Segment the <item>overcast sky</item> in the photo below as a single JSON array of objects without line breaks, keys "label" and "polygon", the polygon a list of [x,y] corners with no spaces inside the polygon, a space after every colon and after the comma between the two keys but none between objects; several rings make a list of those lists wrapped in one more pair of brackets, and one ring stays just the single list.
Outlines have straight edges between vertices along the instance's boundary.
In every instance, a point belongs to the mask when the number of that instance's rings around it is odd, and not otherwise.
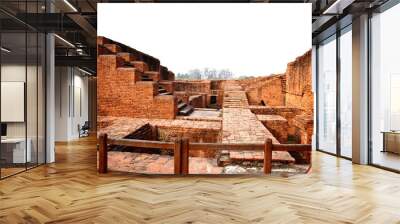
[{"label": "overcast sky", "polygon": [[141,4],[101,3],[98,7],[98,35],[107,37],[160,59],[161,63],[175,73],[184,73],[191,69],[200,68],[230,69],[236,76],[249,75],[257,76],[284,72],[288,63],[304,53],[311,48],[311,4],[249,4],[245,3],[239,4],[163,4],[145,3]]}]

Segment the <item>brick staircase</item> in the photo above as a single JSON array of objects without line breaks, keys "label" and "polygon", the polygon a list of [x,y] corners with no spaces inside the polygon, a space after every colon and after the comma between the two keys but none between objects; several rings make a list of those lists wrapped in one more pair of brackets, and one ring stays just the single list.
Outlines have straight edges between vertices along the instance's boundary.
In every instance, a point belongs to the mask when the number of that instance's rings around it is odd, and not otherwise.
[{"label": "brick staircase", "polygon": [[[156,59],[151,62],[152,65],[150,66],[144,61],[146,54],[142,53],[123,45],[119,43],[113,43],[113,41],[105,38],[102,38],[98,44],[99,54],[114,54],[123,59],[122,65],[121,66],[125,68],[134,68],[138,74],[138,78],[137,81],[144,81],[157,82],[159,85],[159,81],[162,80],[162,77],[167,78],[172,73],[165,67],[160,65],[158,59],[152,58]],[[165,88],[160,85],[158,87],[158,95],[172,95],[172,93],[167,91]],[[158,66],[158,71],[154,70],[150,70],[150,68],[157,68]],[[148,62],[152,60],[147,59]],[[100,43],[103,41],[105,43]],[[151,58],[151,56],[147,56]]]},{"label": "brick staircase", "polygon": [[174,74],[165,67],[161,65],[158,59],[125,45],[103,37],[97,37],[98,71],[98,90],[105,93],[99,95],[98,100],[101,114],[108,116],[148,117],[155,118],[166,118],[173,119],[177,114],[177,105],[176,98],[173,94],[174,88],[173,89]]},{"label": "brick staircase", "polygon": [[189,115],[193,112],[194,108],[190,105],[187,104],[181,100],[178,101],[178,107],[177,105],[178,111],[178,115],[188,116]]},{"label": "brick staircase", "polygon": [[172,93],[167,91],[163,86],[159,85],[158,87],[158,91],[159,95],[172,95]]}]

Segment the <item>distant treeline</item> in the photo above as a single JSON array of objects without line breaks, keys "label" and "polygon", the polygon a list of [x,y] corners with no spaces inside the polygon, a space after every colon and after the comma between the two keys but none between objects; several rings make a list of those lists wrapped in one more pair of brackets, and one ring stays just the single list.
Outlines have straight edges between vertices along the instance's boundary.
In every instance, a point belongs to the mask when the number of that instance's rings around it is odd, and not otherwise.
[{"label": "distant treeline", "polygon": [[197,80],[203,79],[204,80],[217,80],[224,79],[222,80],[232,79],[234,75],[233,74],[229,69],[222,69],[220,70],[208,68],[203,68],[205,69],[193,69],[189,71],[186,73],[179,73],[176,75],[176,79]]}]

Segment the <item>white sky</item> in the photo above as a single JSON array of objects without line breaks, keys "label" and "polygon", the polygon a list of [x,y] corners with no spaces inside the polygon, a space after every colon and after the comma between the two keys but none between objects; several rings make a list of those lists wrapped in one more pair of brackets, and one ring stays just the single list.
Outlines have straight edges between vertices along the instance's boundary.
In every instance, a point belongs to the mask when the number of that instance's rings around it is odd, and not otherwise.
[{"label": "white sky", "polygon": [[236,76],[247,75],[258,76],[284,72],[288,63],[304,53],[311,48],[311,4],[264,4],[260,3],[210,4],[168,4],[146,3],[140,4],[118,3],[100,3],[98,7],[98,35],[107,37],[160,59],[162,65],[166,66],[176,74],[186,72],[191,69],[200,68],[230,69]]}]

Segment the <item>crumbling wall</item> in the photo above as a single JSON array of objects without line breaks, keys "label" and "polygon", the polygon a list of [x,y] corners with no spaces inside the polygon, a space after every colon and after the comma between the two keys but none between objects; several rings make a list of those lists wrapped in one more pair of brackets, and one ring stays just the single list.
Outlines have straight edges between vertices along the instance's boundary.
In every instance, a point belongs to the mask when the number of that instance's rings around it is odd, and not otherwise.
[{"label": "crumbling wall", "polygon": [[153,127],[148,123],[144,125],[136,130],[132,133],[126,136],[125,138],[131,139],[150,140],[156,140],[156,129]]},{"label": "crumbling wall", "polygon": [[276,115],[257,115],[257,117],[270,132],[276,137],[279,142],[279,143],[283,144],[287,142],[288,136],[288,121],[284,118],[282,116]]},{"label": "crumbling wall", "polygon": [[288,124],[287,132],[289,136],[290,135],[295,136],[296,134],[296,127],[294,121],[295,117],[302,114],[302,110],[298,108],[281,106],[274,107],[262,106],[250,106],[249,108],[252,112],[256,114],[267,115],[277,115],[281,116],[287,120]]},{"label": "crumbling wall", "polygon": [[[163,141],[170,141],[168,142],[174,141],[178,139],[187,138],[191,142],[200,142],[213,143],[221,141],[221,133],[219,129],[211,128],[208,129],[204,128],[200,128],[192,127],[194,128],[180,127],[157,127],[157,132],[158,140]],[[190,151],[188,156],[199,157],[209,157],[211,158],[216,156],[216,152],[211,150],[197,150],[195,151]]]},{"label": "crumbling wall", "polygon": [[313,113],[313,101],[312,82],[311,51],[308,51],[303,55],[299,57],[294,61],[288,64],[286,72],[286,100],[285,105],[289,107],[294,107],[303,109],[305,114],[312,115]]},{"label": "crumbling wall", "polygon": [[175,91],[184,91],[190,93],[205,93],[209,94],[211,91],[211,81],[209,80],[176,80],[174,81],[175,85]]},{"label": "crumbling wall", "polygon": [[194,95],[189,97],[189,104],[195,108],[203,108],[207,107],[207,94],[202,94],[198,95]]},{"label": "crumbling wall", "polygon": [[294,126],[296,127],[296,136],[300,137],[299,138],[299,143],[304,144],[311,144],[312,140],[313,130],[313,117],[310,115],[300,115],[296,116],[293,122],[294,122]]},{"label": "crumbling wall", "polygon": [[[99,54],[97,58],[97,94],[98,116],[112,116],[144,118],[157,118],[174,119],[177,112],[177,99],[170,95],[159,95],[158,88],[159,83],[152,81],[142,81],[143,72],[147,73],[146,69],[160,69],[159,60],[123,45],[112,41],[105,38],[99,37],[98,42]],[[172,89],[172,84],[165,83],[165,87]],[[142,64],[148,65],[145,69]],[[167,69],[165,74],[170,74]],[[154,71],[149,73],[159,74]],[[127,53],[122,52],[124,49]]]},{"label": "crumbling wall", "polygon": [[265,76],[261,77],[239,80],[240,85],[245,89],[248,97],[249,103],[252,105],[262,105],[262,103],[269,106],[281,106],[285,105],[285,74],[279,74],[277,75]]}]

